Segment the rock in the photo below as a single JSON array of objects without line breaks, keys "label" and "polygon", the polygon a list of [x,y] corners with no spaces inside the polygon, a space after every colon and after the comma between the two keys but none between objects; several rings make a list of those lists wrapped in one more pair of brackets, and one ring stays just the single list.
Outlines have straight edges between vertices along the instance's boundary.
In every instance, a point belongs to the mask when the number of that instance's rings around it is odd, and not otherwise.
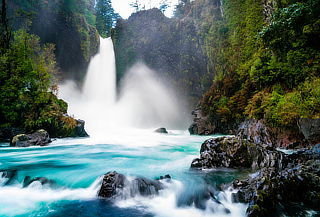
[{"label": "rock", "polygon": [[209,169],[222,167],[229,168],[251,168],[255,170],[266,167],[271,167],[282,168],[282,166],[284,155],[283,153],[271,148],[267,149],[263,146],[254,144],[246,140],[236,137],[220,137],[207,140],[202,144],[200,152],[200,158],[194,159],[191,165],[191,168],[205,169]]},{"label": "rock", "polygon": [[77,122],[77,124],[75,128],[75,133],[77,137],[87,137],[89,136],[85,130],[84,125],[85,127],[85,121],[78,119]]},{"label": "rock", "polygon": [[149,196],[158,194],[159,190],[161,190],[164,188],[162,183],[160,181],[156,180],[147,179],[142,177],[138,177],[132,181],[130,188],[131,196],[133,197],[137,195],[145,196]]},{"label": "rock", "polygon": [[150,196],[158,194],[158,192],[164,188],[163,184],[158,180],[153,180],[142,177],[137,177],[132,180],[128,180],[125,176],[114,171],[115,172],[110,172],[104,175],[101,187],[98,193],[98,197],[113,199],[117,197],[134,197],[138,195],[143,196]]},{"label": "rock", "polygon": [[164,134],[168,134],[168,130],[167,132],[166,128],[159,128],[157,129],[153,132]]},{"label": "rock", "polygon": [[307,140],[312,144],[320,143],[320,119],[314,119],[302,118],[298,120],[298,125],[301,132],[304,136],[306,140]]},{"label": "rock", "polygon": [[3,186],[11,184],[14,180],[14,178],[15,178],[17,174],[17,170],[0,170],[0,185],[4,185]]},{"label": "rock", "polygon": [[32,180],[30,176],[26,176],[23,181],[23,187],[27,187],[34,182],[38,182],[42,185],[49,185],[51,186],[55,184],[55,181],[49,179],[45,177],[40,177],[32,178]]},{"label": "rock", "polygon": [[255,176],[243,181],[236,181],[233,183],[233,187],[240,190],[238,192],[233,194],[232,198],[234,202],[248,203],[247,215],[250,217],[259,216],[273,216],[277,209],[281,209],[281,203],[283,206],[292,202],[297,203],[302,203],[311,208],[319,211],[320,203],[320,160],[319,155],[312,150],[308,151],[305,150],[286,157],[286,163],[281,171],[273,167],[267,167],[260,170]]},{"label": "rock", "polygon": [[209,121],[209,117],[204,115],[200,107],[197,107],[195,111],[192,112],[193,117],[193,122],[189,128],[189,133],[192,135],[210,135],[215,133],[215,129],[216,127]]},{"label": "rock", "polygon": [[171,176],[168,174],[164,176],[160,176],[160,178],[156,180],[171,180]]},{"label": "rock", "polygon": [[48,133],[45,130],[41,129],[32,134],[21,134],[14,136],[12,140],[10,145],[16,147],[20,147],[39,146],[47,146],[51,141],[51,140]]},{"label": "rock", "polygon": [[125,176],[114,171],[115,172],[110,172],[104,175],[101,187],[98,193],[99,198],[100,197],[107,198],[111,198],[116,196],[125,186],[125,185],[128,181]]},{"label": "rock", "polygon": [[270,130],[268,128],[262,120],[249,119],[241,123],[239,127],[237,132],[237,136],[242,139],[245,139],[250,142],[256,144],[263,146],[268,146],[272,147],[272,146],[274,142],[274,138],[272,138]]}]

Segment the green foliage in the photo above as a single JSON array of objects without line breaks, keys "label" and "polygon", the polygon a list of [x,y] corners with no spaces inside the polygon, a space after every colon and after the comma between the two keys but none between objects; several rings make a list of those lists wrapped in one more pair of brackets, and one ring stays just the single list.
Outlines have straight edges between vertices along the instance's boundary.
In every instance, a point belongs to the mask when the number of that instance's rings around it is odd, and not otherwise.
[{"label": "green foliage", "polygon": [[[248,117],[267,120],[270,125],[285,127],[295,127],[297,119],[304,117],[314,118],[319,117],[319,97],[318,99],[320,68],[320,0],[280,1],[271,9],[275,11],[269,22],[263,15],[263,6],[260,1],[246,0],[241,1],[231,0],[225,0],[224,5],[225,19],[216,16],[215,21],[207,24],[209,31],[204,34],[206,43],[205,50],[208,57],[208,69],[215,74],[215,80],[211,88],[203,98],[201,105],[206,113],[214,119],[218,118],[221,123],[228,119],[234,122]],[[220,85],[221,82],[225,83],[231,75],[237,75],[232,83],[243,83],[231,89],[229,85]]]},{"label": "green foliage", "polygon": [[115,13],[115,12],[111,4],[111,0],[98,0],[96,4],[96,25],[97,29],[102,37],[110,37],[112,27],[114,27],[117,20],[118,19],[120,18],[119,14]]},{"label": "green foliage", "polygon": [[0,122],[2,125],[20,127],[30,130],[35,130],[41,128],[47,128],[48,124],[57,124],[61,118],[67,111],[67,104],[55,96],[51,91],[56,91],[57,89],[54,77],[57,73],[54,51],[54,46],[49,44],[40,47],[39,37],[29,34],[25,30],[21,30],[14,33],[14,38],[10,47],[5,53],[0,56],[0,109]]}]

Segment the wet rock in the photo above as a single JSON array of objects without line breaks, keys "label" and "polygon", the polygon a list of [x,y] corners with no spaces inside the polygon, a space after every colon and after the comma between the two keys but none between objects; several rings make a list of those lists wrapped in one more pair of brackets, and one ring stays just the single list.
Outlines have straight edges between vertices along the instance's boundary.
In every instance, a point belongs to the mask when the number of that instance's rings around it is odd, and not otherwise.
[{"label": "wet rock", "polygon": [[55,184],[55,181],[49,179],[45,177],[41,177],[31,178],[30,176],[26,176],[23,181],[23,187],[27,187],[34,182],[38,182],[42,185],[47,185],[51,186]]},{"label": "wet rock", "polygon": [[254,144],[246,140],[236,137],[220,137],[207,140],[202,144],[200,152],[200,158],[194,159],[191,165],[191,168],[205,169],[209,169],[222,167],[227,168],[251,168],[255,170],[266,167],[272,167],[281,168],[282,166],[284,154],[271,148],[267,149],[262,146]]},{"label": "wet rock", "polygon": [[131,196],[133,197],[137,195],[145,196],[149,196],[158,194],[159,190],[161,190],[165,187],[163,185],[160,181],[156,180],[153,180],[141,177],[140,177],[133,180],[130,187]]},{"label": "wet rock", "polygon": [[77,121],[77,123],[75,129],[75,135],[78,137],[87,137],[89,136],[87,132],[86,132],[84,127],[85,125],[85,121],[79,119],[75,121]]},{"label": "wet rock", "polygon": [[159,179],[156,180],[171,180],[171,176],[168,174],[163,176],[162,177],[161,175]]},{"label": "wet rock", "polygon": [[320,143],[320,119],[314,119],[302,118],[298,120],[298,125],[301,132],[304,136],[306,140],[307,140],[312,144]]},{"label": "wet rock", "polygon": [[168,134],[168,130],[167,132],[166,128],[159,128],[157,129],[153,132],[164,134]]},{"label": "wet rock", "polygon": [[45,130],[41,129],[32,134],[21,134],[14,136],[10,144],[11,146],[18,147],[41,146],[47,146],[50,142],[51,144],[51,140],[48,133]]},{"label": "wet rock", "polygon": [[101,187],[97,195],[104,198],[127,197],[133,197],[138,195],[143,196],[150,196],[158,194],[158,192],[164,188],[163,184],[158,180],[153,180],[142,177],[137,177],[132,180],[128,180],[125,176],[114,171],[115,172],[110,172],[104,175]]},{"label": "wet rock", "polygon": [[123,190],[124,187],[126,182],[128,182],[125,176],[114,171],[115,172],[110,172],[104,175],[101,187],[98,193],[99,198],[100,197],[107,198],[111,198],[117,195],[119,191]]},{"label": "wet rock", "polygon": [[248,203],[249,205],[247,211],[248,217],[259,216],[273,216],[277,209],[281,209],[281,205],[288,204],[291,202],[298,203],[302,203],[311,208],[316,210],[320,210],[320,159],[318,154],[311,150],[312,151],[305,150],[286,157],[286,165],[282,170],[272,167],[267,167],[262,169],[256,174],[247,180],[234,182],[233,187],[240,190],[232,196],[234,202]]},{"label": "wet rock", "polygon": [[268,146],[272,147],[274,138],[272,138],[270,130],[268,128],[262,120],[249,119],[241,123],[239,127],[237,132],[237,136],[242,139],[244,139],[252,143],[263,146]]},{"label": "wet rock", "polygon": [[14,181],[17,174],[17,170],[0,170],[0,185],[4,185],[3,186],[12,184],[13,180]]}]

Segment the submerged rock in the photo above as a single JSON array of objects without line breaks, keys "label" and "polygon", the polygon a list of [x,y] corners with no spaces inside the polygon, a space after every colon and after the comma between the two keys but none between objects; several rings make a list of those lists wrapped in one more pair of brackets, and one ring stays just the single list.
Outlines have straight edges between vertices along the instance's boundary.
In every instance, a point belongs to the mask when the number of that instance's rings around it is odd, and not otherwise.
[{"label": "submerged rock", "polygon": [[0,170],[0,185],[6,186],[4,185],[10,185],[14,180],[17,174],[17,170]]},{"label": "submerged rock", "polygon": [[153,132],[164,134],[168,134],[168,130],[167,132],[166,128],[159,128],[157,129]]},{"label": "submerged rock", "polygon": [[103,179],[102,184],[98,193],[98,197],[107,198],[111,199],[117,197],[133,197],[138,195],[143,196],[150,196],[158,194],[160,190],[164,189],[164,185],[158,180],[153,180],[142,177],[138,177],[131,180],[127,179],[123,174],[120,174],[114,171],[115,172],[110,172],[104,175]]},{"label": "submerged rock", "polygon": [[55,181],[49,179],[45,177],[41,177],[31,178],[30,176],[26,176],[23,181],[23,187],[27,187],[33,183],[35,182],[39,182],[42,185],[47,185],[51,186],[55,184]]},{"label": "submerged rock", "polygon": [[50,142],[51,144],[51,140],[48,133],[45,130],[41,129],[32,134],[21,134],[14,136],[10,144],[11,146],[18,147],[41,146],[47,146]]},{"label": "submerged rock", "polygon": [[236,137],[220,137],[207,140],[202,144],[200,152],[200,158],[194,159],[191,165],[191,168],[208,169],[223,167],[228,168],[251,168],[255,170],[266,167],[272,167],[281,168],[282,166],[284,155],[283,153],[271,148],[267,150],[264,146],[256,145],[244,139]]}]

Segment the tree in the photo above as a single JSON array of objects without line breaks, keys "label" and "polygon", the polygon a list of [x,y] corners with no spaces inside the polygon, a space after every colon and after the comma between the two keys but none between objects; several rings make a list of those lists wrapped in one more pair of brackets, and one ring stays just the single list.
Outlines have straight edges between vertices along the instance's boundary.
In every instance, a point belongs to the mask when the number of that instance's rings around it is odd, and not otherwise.
[{"label": "tree", "polygon": [[115,24],[118,18],[119,19],[120,18],[119,14],[115,13],[115,12],[111,4],[111,0],[98,0],[96,6],[96,11],[97,15],[96,22],[96,26],[98,31],[102,37],[109,37],[111,32],[112,26],[113,28]]},{"label": "tree", "polygon": [[1,33],[0,40],[0,45],[1,53],[4,52],[5,52],[5,50],[9,48],[11,37],[12,34],[11,31],[7,17],[7,5],[6,0],[2,0],[1,8],[1,12],[0,29],[0,35]]}]

